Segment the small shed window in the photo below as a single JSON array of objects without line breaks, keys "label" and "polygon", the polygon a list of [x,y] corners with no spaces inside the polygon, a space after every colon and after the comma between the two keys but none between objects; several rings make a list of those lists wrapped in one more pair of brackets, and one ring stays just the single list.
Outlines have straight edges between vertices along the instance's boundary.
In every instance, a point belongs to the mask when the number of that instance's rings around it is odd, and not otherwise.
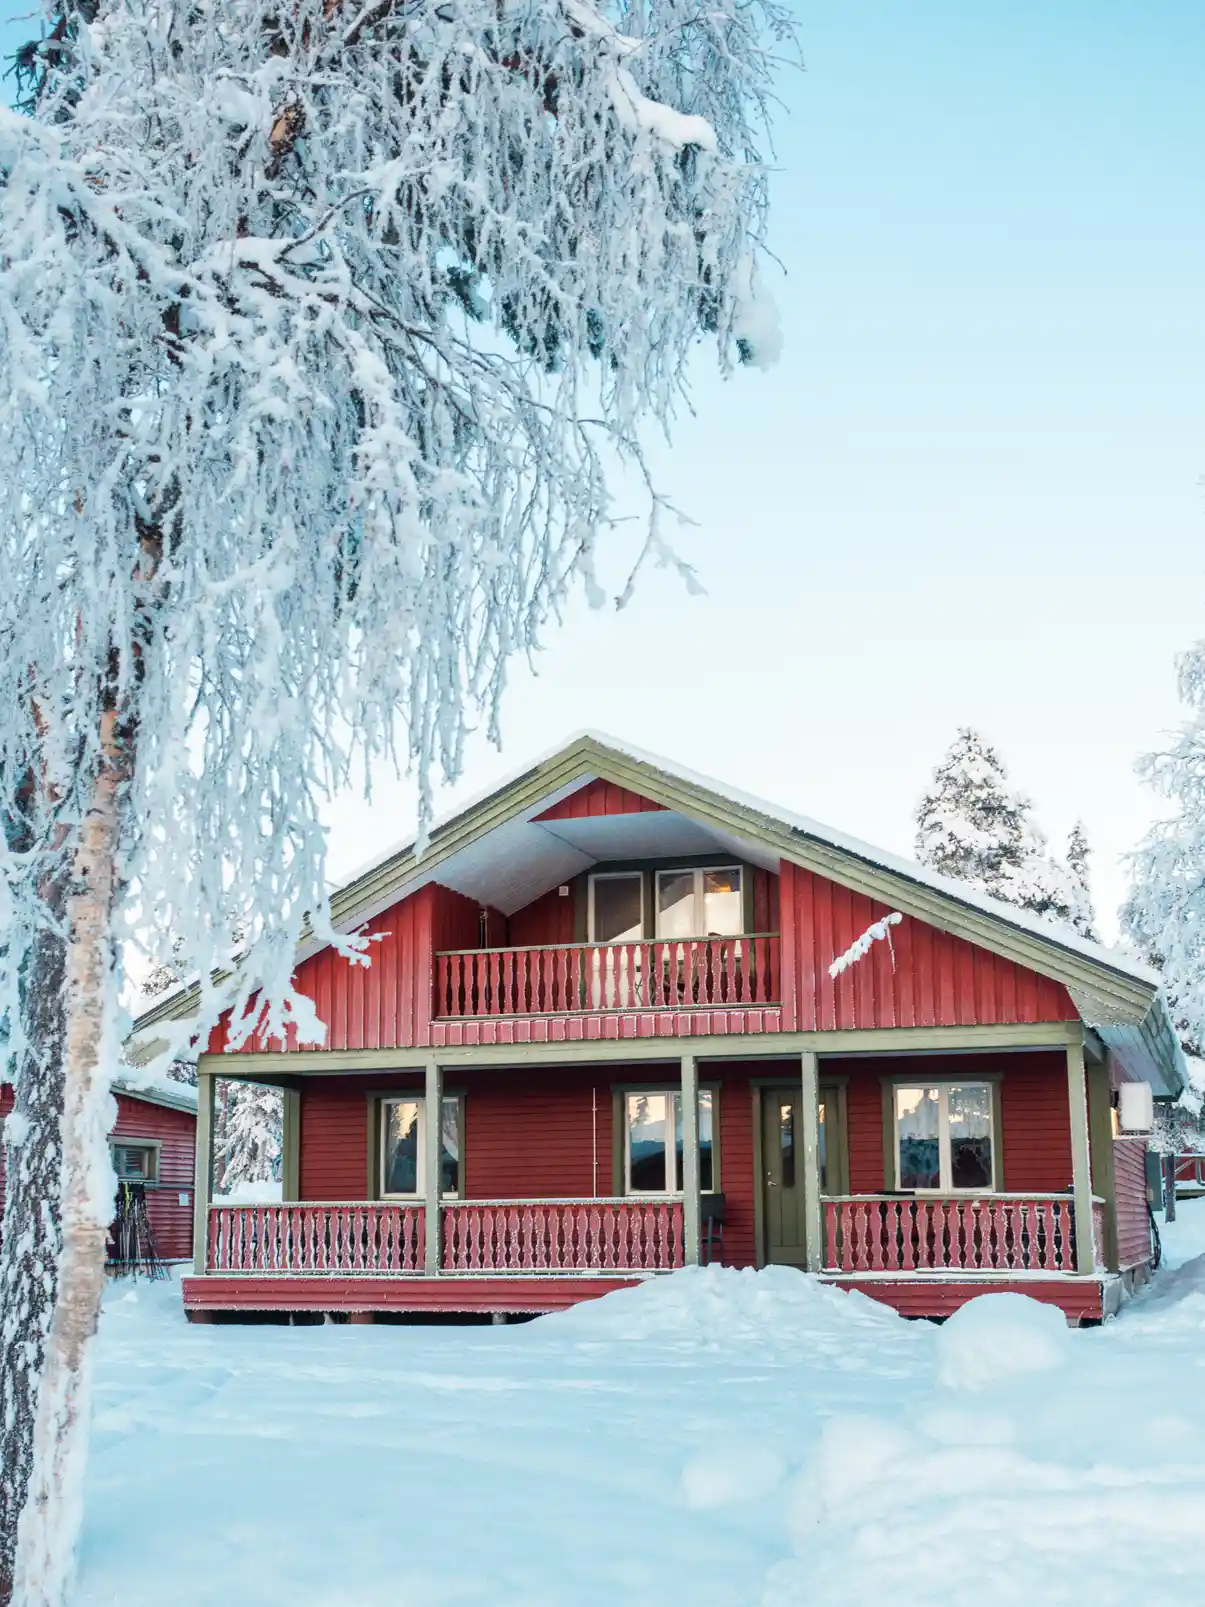
[{"label": "small shed window", "polygon": [[157,1181],[158,1171],[158,1146],[148,1143],[123,1141],[112,1145],[112,1159],[115,1172],[119,1181],[144,1183]]}]

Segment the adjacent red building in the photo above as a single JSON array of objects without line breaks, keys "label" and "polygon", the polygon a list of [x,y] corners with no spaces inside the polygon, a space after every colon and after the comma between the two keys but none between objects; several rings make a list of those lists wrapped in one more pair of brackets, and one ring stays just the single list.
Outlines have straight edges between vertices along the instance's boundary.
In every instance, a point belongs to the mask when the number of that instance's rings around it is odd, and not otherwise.
[{"label": "adjacent red building", "polygon": [[[1150,1262],[1143,1136],[1119,1130],[1117,1088],[1145,1081],[1162,1097],[1182,1087],[1184,1065],[1153,975],[1130,960],[857,842],[602,739],[583,736],[435,831],[424,851],[397,852],[341,891],[333,906],[339,929],[374,935],[368,967],[323,948],[299,955],[296,979],[328,1030],[321,1046],[250,1039],[233,1053],[222,1021],[200,1055],[196,1262],[183,1294],[191,1316],[246,1310],[540,1312],[697,1261],[794,1264],[917,1315],[942,1315],[984,1289],[1016,1288],[1059,1305],[1072,1320],[1101,1319]],[[212,1083],[217,1075],[275,1084],[285,1092],[284,1202],[279,1206],[210,1206]],[[196,1006],[180,993],[137,1024],[144,1051],[160,1022]]]},{"label": "adjacent red building", "polygon": [[[190,1261],[193,1253],[196,1115],[196,1091],[186,1084],[157,1084],[152,1088],[139,1088],[115,1080],[112,1087],[118,1113],[108,1139],[117,1179],[144,1185],[149,1218],[159,1259],[168,1262]],[[13,1107],[13,1091],[10,1085],[0,1085],[0,1141],[3,1123]],[[0,1215],[2,1219],[5,1194],[5,1167],[3,1146],[0,1142]]]}]

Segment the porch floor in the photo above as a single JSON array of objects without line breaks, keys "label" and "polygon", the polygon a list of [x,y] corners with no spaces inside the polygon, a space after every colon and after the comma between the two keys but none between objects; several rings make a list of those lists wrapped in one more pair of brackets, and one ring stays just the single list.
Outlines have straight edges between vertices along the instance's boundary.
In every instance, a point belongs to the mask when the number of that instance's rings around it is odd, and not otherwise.
[{"label": "porch floor", "polygon": [[[213,1313],[290,1312],[354,1313],[541,1314],[564,1309],[665,1274],[622,1277],[601,1274],[538,1276],[488,1274],[390,1277],[322,1276],[227,1276],[212,1274],[182,1278],[184,1312],[195,1321]],[[856,1290],[912,1318],[943,1318],[980,1294],[1009,1290],[1058,1306],[1073,1323],[1100,1321],[1116,1308],[1117,1280],[1107,1275],[1091,1277],[1063,1276],[962,1277],[948,1274],[915,1274],[908,1276],[823,1274],[820,1281],[845,1290]]]}]

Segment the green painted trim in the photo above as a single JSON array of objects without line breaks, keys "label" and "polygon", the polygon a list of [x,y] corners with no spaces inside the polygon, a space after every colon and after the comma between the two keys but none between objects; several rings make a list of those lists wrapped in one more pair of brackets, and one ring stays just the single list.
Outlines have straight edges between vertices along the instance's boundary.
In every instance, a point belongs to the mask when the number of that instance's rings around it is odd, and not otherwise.
[{"label": "green painted trim", "polygon": [[301,1115],[299,1091],[294,1088],[282,1089],[282,1202],[292,1202],[299,1200],[300,1130]]},{"label": "green painted trim", "polygon": [[444,1068],[467,1067],[634,1063],[652,1061],[675,1065],[683,1053],[693,1053],[699,1061],[796,1059],[804,1051],[843,1057],[1058,1048],[1082,1044],[1083,1029],[1081,1023],[1057,1022],[980,1027],[886,1028],[826,1032],[646,1039],[612,1039],[556,1044],[498,1045],[460,1048],[339,1051],[297,1051],[287,1054],[202,1054],[198,1067],[232,1080],[263,1081],[265,1072],[292,1076],[421,1071],[432,1052]]},{"label": "green painted trim", "polygon": [[679,1181],[683,1197],[683,1232],[685,1265],[698,1266],[700,1259],[701,1243],[700,1169],[698,1105],[699,1091],[696,1061],[692,1055],[683,1055],[680,1068],[680,1098],[683,1142],[682,1175]]},{"label": "green painted trim", "polygon": [[380,1110],[382,1099],[389,1096],[372,1091],[366,1097],[367,1118],[366,1141],[367,1145],[366,1166],[366,1198],[371,1201],[381,1199],[380,1178]]},{"label": "green painted trim", "polygon": [[1091,1180],[1093,1194],[1105,1201],[1103,1251],[1107,1270],[1114,1273],[1120,1271],[1117,1226],[1115,1158],[1112,1119],[1112,1089],[1111,1068],[1106,1063],[1088,1065],[1086,1069]]},{"label": "green painted trim", "polygon": [[801,1117],[803,1161],[804,1209],[804,1238],[806,1270],[814,1273],[822,1270],[823,1258],[818,1129],[818,1106],[819,1092],[818,1057],[813,1053],[806,1052],[801,1055]]},{"label": "green painted trim", "polygon": [[754,1249],[755,1267],[760,1268],[766,1264],[765,1171],[763,1128],[766,1084],[758,1080],[752,1083],[751,1089],[753,1128],[754,1208]]},{"label": "green painted trim", "polygon": [[992,1132],[993,1192],[1001,1192],[1005,1187],[1007,1175],[1004,1150],[1003,1091],[1003,1076],[991,1079],[993,1134]]},{"label": "green painted trim", "polygon": [[1074,1211],[1077,1251],[1077,1274],[1089,1276],[1095,1272],[1093,1205],[1085,1068],[1082,1045],[1068,1045],[1066,1055],[1071,1136]]},{"label": "green painted trim", "polygon": [[624,1138],[625,1124],[624,1101],[624,1091],[618,1088],[612,1088],[612,1197],[617,1198],[622,1196],[625,1191]]},{"label": "green painted trim", "polygon": [[213,1133],[215,1077],[199,1070],[197,1082],[197,1119],[195,1139],[194,1202],[194,1273],[198,1276],[205,1276],[207,1259],[208,1213],[212,1187]]},{"label": "green painted trim", "polygon": [[432,1057],[425,1064],[424,1093],[425,1103],[423,1125],[425,1245],[425,1275],[430,1278],[439,1275],[441,1262],[441,1239],[442,1075],[438,1062]]}]

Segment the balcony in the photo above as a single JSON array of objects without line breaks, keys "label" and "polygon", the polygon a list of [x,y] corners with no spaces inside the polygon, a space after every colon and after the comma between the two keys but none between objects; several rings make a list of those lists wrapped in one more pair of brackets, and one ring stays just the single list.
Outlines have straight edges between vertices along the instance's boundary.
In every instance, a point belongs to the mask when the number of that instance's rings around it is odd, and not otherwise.
[{"label": "balcony", "polygon": [[780,935],[754,934],[730,937],[447,951],[435,955],[435,1020],[447,1022],[478,1021],[501,1017],[578,1016],[616,1012],[747,1011],[779,1006],[780,998]]}]

